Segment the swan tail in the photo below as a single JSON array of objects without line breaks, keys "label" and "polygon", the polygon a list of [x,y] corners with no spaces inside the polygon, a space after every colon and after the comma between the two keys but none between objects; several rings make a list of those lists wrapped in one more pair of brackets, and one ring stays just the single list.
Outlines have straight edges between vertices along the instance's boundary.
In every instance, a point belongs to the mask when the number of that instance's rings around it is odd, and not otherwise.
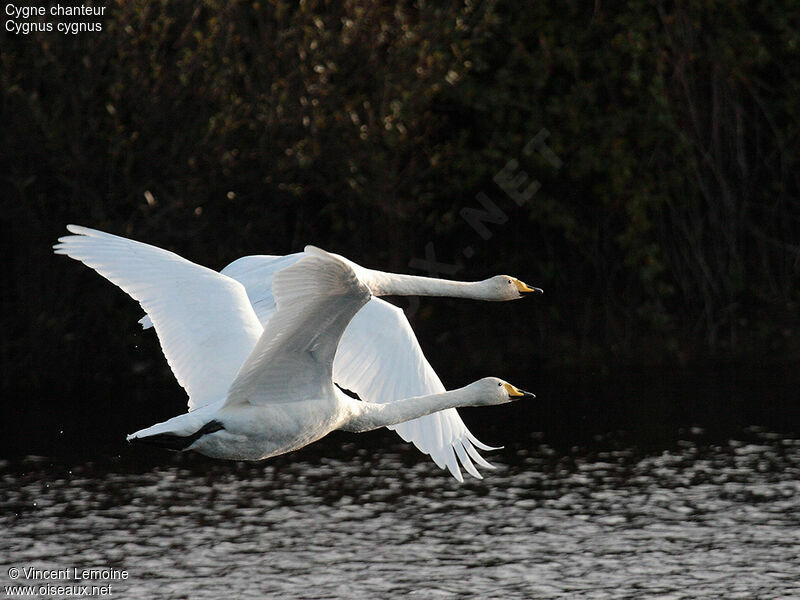
[{"label": "swan tail", "polygon": [[154,432],[147,432],[159,426],[151,427],[136,433],[132,434],[127,438],[129,442],[134,443],[154,446],[172,450],[180,451],[188,449],[192,444],[205,435],[213,433],[224,429],[223,424],[213,419],[191,434],[183,434],[172,431]]}]

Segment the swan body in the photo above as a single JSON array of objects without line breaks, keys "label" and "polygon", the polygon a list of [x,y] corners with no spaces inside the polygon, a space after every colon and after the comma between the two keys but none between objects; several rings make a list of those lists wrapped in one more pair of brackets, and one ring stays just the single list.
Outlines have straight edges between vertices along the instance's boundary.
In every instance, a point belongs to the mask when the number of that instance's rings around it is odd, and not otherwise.
[{"label": "swan body", "polygon": [[[470,474],[480,477],[469,457],[484,467],[491,467],[474,448],[491,449],[474,438],[456,412],[454,407],[479,401],[470,395],[476,388],[447,392],[426,360],[401,309],[374,297],[373,293],[390,294],[448,295],[495,300],[515,299],[540,290],[503,275],[479,282],[458,282],[392,274],[366,269],[344,258],[311,248],[293,255],[243,257],[217,273],[155,247],[83,227],[68,226],[73,235],[60,238],[56,251],[86,263],[138,300],[148,315],[141,321],[146,328],[154,323],[165,354],[179,382],[188,391],[190,412],[132,434],[129,439],[146,439],[172,447],[193,450],[219,458],[260,459],[299,448],[338,428],[359,431],[388,426],[432,456],[440,467],[447,466],[457,479],[462,479],[456,455]],[[343,320],[341,340],[331,346],[333,380],[371,403],[357,401],[339,391],[323,378],[304,391],[302,404],[280,400],[298,395],[284,384],[274,388],[287,372],[280,355],[258,363],[258,369],[281,374],[271,379],[269,411],[254,407],[252,402],[230,402],[232,392],[244,393],[239,380],[266,334],[280,328],[292,304],[304,305],[302,301],[286,291],[282,316],[278,318],[280,295],[273,285],[281,278],[292,278],[294,267],[310,258],[318,268],[321,255],[331,264],[345,265],[348,278],[358,284],[349,291],[358,301],[354,313]],[[303,317],[308,326],[329,327],[330,305],[311,311]],[[401,406],[413,406],[409,399],[427,396],[435,404],[423,403],[425,408],[395,414]],[[290,377],[301,377],[314,366],[308,365]],[[305,264],[300,272],[314,272]]]}]

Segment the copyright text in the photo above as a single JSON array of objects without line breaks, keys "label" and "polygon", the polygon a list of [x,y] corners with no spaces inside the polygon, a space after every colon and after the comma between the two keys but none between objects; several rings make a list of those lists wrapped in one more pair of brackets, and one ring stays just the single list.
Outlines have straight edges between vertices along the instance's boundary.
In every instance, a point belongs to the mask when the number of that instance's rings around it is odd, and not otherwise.
[{"label": "copyright text", "polygon": [[109,597],[114,595],[116,582],[128,580],[129,574],[127,570],[108,567],[95,567],[39,568],[32,566],[12,566],[7,569],[8,578],[12,580],[12,584],[4,586],[5,597],[16,597],[25,596],[29,597],[44,596],[75,597]]}]

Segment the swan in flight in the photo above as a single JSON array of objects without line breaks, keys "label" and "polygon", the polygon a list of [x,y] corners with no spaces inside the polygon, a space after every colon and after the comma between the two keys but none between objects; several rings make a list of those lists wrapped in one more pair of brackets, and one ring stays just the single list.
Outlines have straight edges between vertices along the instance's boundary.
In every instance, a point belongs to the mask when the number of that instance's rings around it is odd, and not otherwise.
[{"label": "swan in flight", "polygon": [[[68,230],[76,235],[61,237],[55,251],[84,262],[137,299],[148,314],[142,321],[146,328],[153,318],[163,351],[178,380],[188,393],[190,413],[180,416],[182,431],[190,436],[210,434],[204,418],[219,407],[221,399],[227,398],[262,332],[273,322],[280,295],[272,288],[278,273],[300,262],[309,252],[285,256],[254,256],[241,258],[218,273],[190,262],[170,252],[146,244],[83,227],[69,225]],[[403,312],[395,306],[371,296],[345,329],[333,362],[333,379],[341,386],[357,393],[363,399],[378,404],[414,397],[443,395],[446,390],[425,358]],[[383,425],[396,430],[406,441],[412,441],[441,467],[446,466],[458,480],[462,479],[456,455],[470,475],[481,478],[469,457],[482,466],[491,467],[472,446],[491,450],[471,435],[454,408],[463,399],[453,392],[444,396],[457,404]],[[493,300],[508,300],[539,292],[512,277],[498,276],[479,282],[460,282],[371,271],[336,255],[325,255],[346,265],[372,294],[401,295],[442,295]],[[163,429],[164,423],[131,435],[134,439],[149,435],[181,435]]]}]

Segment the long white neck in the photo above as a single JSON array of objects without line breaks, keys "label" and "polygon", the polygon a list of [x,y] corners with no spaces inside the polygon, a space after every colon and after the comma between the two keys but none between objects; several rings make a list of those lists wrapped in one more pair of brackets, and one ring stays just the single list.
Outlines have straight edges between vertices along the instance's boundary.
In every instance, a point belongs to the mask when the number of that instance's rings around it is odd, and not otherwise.
[{"label": "long white neck", "polygon": [[400,296],[434,296],[482,299],[492,299],[489,295],[485,281],[470,282],[454,281],[436,278],[409,275],[388,273],[380,271],[369,270],[368,275],[365,279],[373,294],[377,296],[395,295]]},{"label": "long white neck", "polygon": [[463,406],[476,405],[479,398],[474,390],[467,386],[459,389],[436,394],[408,398],[386,403],[374,403],[355,400],[348,398],[351,415],[347,422],[340,427],[345,431],[363,432],[404,422],[443,410]]}]

